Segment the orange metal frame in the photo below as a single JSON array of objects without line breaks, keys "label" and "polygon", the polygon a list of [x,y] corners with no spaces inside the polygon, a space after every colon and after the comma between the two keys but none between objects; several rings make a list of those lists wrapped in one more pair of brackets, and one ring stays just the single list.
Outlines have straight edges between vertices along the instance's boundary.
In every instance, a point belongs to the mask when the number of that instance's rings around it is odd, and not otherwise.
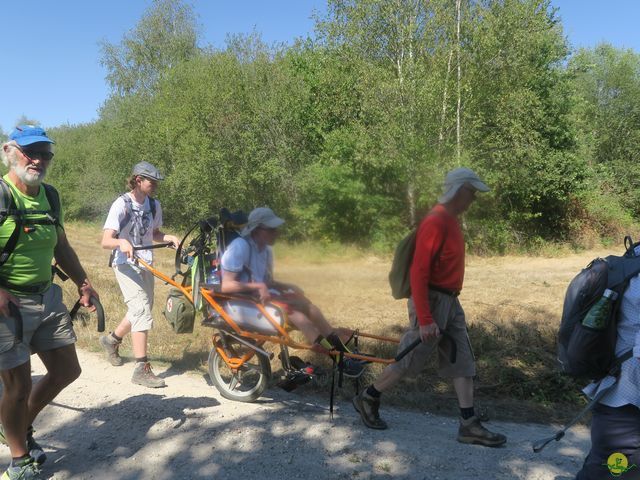
[{"label": "orange metal frame", "polygon": [[[242,329],[221,306],[217,299],[226,300],[235,299],[248,301],[247,297],[238,297],[231,294],[213,293],[209,289],[202,287],[199,291],[205,300],[224,320],[238,336],[247,338],[257,342],[256,346],[260,347],[267,342],[281,344],[291,348],[311,350],[313,346],[294,341],[286,330],[288,323],[288,318],[284,309],[278,307],[277,302],[272,304],[279,308],[285,321],[284,327],[277,322],[260,303],[254,303],[265,318],[271,323],[279,335],[266,335]],[[181,285],[140,258],[136,258],[138,264],[164,282],[177,288],[193,303],[192,287]],[[214,346],[224,360],[231,369],[235,370],[241,367],[243,363],[247,361],[255,355],[255,351],[248,352],[241,359],[228,357],[217,338],[219,334],[214,334],[213,339]],[[395,363],[395,359],[375,357],[353,353],[343,353],[347,357],[377,363],[388,364]],[[365,333],[357,331],[357,336],[398,344],[399,340],[387,337]],[[332,349],[328,354],[336,356],[341,353]]]}]

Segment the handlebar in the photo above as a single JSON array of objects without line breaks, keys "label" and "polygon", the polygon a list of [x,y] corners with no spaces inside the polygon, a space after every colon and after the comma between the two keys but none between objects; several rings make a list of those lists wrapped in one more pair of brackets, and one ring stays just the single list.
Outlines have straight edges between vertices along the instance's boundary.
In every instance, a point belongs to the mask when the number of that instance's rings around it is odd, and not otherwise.
[{"label": "handlebar", "polygon": [[167,243],[162,243],[144,246],[133,246],[133,250],[135,251],[152,249],[167,248],[173,247],[173,243],[169,242]]},{"label": "handlebar", "polygon": [[[101,333],[105,331],[105,316],[103,306],[96,296],[91,296],[90,299],[91,304],[96,307],[97,323],[97,331]],[[72,319],[75,317],[80,307],[82,306],[79,299],[69,313]]]}]

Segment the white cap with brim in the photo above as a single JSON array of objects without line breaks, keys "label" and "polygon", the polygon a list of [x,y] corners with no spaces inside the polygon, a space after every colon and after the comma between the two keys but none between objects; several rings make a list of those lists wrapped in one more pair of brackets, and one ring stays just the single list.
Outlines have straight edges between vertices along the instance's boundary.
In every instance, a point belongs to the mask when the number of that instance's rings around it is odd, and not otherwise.
[{"label": "white cap with brim", "polygon": [[445,180],[443,192],[438,201],[439,203],[443,204],[452,200],[458,191],[463,185],[467,184],[480,192],[488,192],[490,189],[479,177],[474,171],[468,168],[462,167],[453,170],[448,173]]},{"label": "white cap with brim", "polygon": [[264,207],[260,207],[255,209],[249,214],[248,221],[241,233],[242,237],[247,236],[256,228],[260,226],[268,228],[278,228],[286,222],[281,218],[276,216],[274,212],[270,208]]}]

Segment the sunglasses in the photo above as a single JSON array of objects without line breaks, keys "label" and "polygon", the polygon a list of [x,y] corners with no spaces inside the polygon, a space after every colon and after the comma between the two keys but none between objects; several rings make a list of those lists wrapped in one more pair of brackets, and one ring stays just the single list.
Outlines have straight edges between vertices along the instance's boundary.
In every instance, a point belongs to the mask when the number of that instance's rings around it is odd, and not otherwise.
[{"label": "sunglasses", "polygon": [[28,160],[32,160],[38,158],[42,160],[47,162],[51,161],[54,156],[54,153],[50,151],[33,149],[20,147],[19,145],[14,145]]}]

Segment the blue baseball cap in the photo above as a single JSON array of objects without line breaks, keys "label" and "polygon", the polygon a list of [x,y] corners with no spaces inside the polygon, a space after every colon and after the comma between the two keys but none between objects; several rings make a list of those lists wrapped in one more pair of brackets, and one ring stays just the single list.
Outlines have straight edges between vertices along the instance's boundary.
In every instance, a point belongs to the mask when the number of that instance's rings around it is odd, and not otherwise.
[{"label": "blue baseball cap", "polygon": [[45,130],[40,127],[29,125],[22,125],[15,127],[14,131],[10,134],[9,139],[15,141],[20,146],[25,146],[39,142],[45,142],[53,144],[56,143],[47,136]]}]

